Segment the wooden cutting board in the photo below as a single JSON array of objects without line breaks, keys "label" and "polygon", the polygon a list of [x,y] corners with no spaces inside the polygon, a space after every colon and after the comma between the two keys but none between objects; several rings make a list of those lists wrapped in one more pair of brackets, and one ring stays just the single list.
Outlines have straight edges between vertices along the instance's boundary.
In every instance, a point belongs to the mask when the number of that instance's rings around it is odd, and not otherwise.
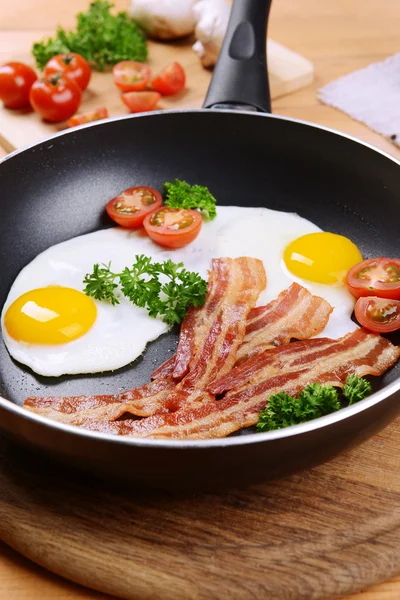
[{"label": "wooden cutting board", "polygon": [[[183,65],[187,74],[187,89],[179,95],[162,99],[158,108],[168,109],[188,107],[201,107],[211,76],[211,71],[202,68],[197,57],[191,48],[193,41],[181,41],[172,44],[149,42],[149,63],[154,73],[170,62],[177,61]],[[268,41],[269,71],[272,97],[274,98],[287,94],[307,85],[312,82],[314,73],[313,65],[310,61],[276,42]],[[10,151],[35,142],[65,128],[65,123],[53,125],[44,123],[36,113],[24,111],[12,111],[0,106],[0,144]],[[108,73],[94,73],[88,89],[85,93],[79,111],[81,112],[103,106],[108,107],[110,116],[127,114],[128,110],[122,102],[119,93],[112,80],[112,74]],[[30,54],[32,43],[47,35],[52,35],[52,31],[37,31],[11,32],[3,31],[1,37],[0,64],[12,60],[22,61],[33,66],[33,60]]]},{"label": "wooden cutting board", "polygon": [[[375,583],[388,579],[400,570],[400,419],[383,432],[356,449],[322,466],[284,480],[223,493],[178,494],[119,488],[109,483],[91,481],[90,477],[67,473],[3,442],[0,443],[0,538],[20,553],[55,573],[104,593],[131,600],[251,600],[255,598],[270,600],[329,600],[362,590]],[[391,593],[389,584],[386,600],[398,600],[397,591]],[[356,597],[360,600],[379,597],[367,592]]]}]

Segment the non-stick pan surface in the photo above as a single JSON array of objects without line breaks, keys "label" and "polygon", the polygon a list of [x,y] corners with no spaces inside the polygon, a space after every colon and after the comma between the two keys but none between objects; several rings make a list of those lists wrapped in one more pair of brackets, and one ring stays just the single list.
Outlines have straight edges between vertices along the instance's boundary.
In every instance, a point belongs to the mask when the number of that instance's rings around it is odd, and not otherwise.
[{"label": "non-stick pan surface", "polygon": [[[112,226],[104,211],[106,202],[127,187],[144,183],[160,189],[163,182],[176,177],[208,186],[222,205],[264,206],[286,212],[296,212],[326,230],[345,235],[355,242],[364,256],[399,256],[400,189],[400,166],[395,160],[351,138],[301,122],[248,111],[199,109],[120,118],[67,132],[12,155],[0,163],[0,186],[1,192],[0,251],[1,261],[0,306],[4,303],[9,289],[18,272],[38,254],[50,246],[79,235]],[[41,378],[11,359],[4,346],[0,347],[0,427],[12,436],[64,461],[111,475],[166,485],[186,484],[235,483],[280,475],[326,460],[341,450],[359,442],[388,423],[400,409],[400,367],[395,367],[376,383],[378,392],[359,404],[314,422],[273,433],[232,436],[224,440],[191,442],[138,440],[102,435],[54,423],[16,408],[30,395],[69,395],[114,393],[122,388],[129,389],[148,381],[150,373],[174,351],[178,332],[171,332],[149,345],[145,354],[131,365],[111,374]]]}]

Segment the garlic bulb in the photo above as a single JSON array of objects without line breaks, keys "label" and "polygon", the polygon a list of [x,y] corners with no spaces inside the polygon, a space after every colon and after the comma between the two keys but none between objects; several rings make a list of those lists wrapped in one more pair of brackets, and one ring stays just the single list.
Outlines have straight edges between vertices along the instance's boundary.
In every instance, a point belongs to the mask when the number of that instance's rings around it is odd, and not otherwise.
[{"label": "garlic bulb", "polygon": [[195,21],[192,12],[192,8],[197,0],[131,0],[130,15],[134,21],[138,23],[149,35],[155,38],[167,40],[181,37],[189,34],[194,31]]},{"label": "garlic bulb", "polygon": [[230,14],[231,6],[226,0],[198,0],[193,7],[193,15],[196,23],[195,34],[197,40],[193,47],[193,49],[199,57],[203,66],[210,67],[216,64],[227,28]]}]

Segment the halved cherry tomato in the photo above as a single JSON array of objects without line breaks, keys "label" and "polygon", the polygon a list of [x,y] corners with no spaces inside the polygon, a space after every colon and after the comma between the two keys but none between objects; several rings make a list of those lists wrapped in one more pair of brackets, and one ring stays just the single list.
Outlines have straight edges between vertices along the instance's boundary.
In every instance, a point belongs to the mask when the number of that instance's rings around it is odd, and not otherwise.
[{"label": "halved cherry tomato", "polygon": [[183,68],[178,62],[173,62],[164,68],[152,81],[152,88],[163,95],[172,95],[178,93],[185,88],[186,76]]},{"label": "halved cherry tomato", "polygon": [[128,92],[122,94],[122,100],[130,110],[133,113],[150,111],[154,109],[162,96],[159,93],[151,91],[143,91],[141,92]]},{"label": "halved cherry tomato", "polygon": [[139,62],[127,60],[128,61],[121,61],[112,68],[115,85],[123,92],[140,91],[145,90],[151,78],[151,69],[146,65]]},{"label": "halved cherry tomato", "polygon": [[162,202],[162,196],[158,191],[148,186],[136,186],[126,190],[119,195],[108,202],[106,206],[107,215],[119,225],[126,228],[135,228],[141,226],[146,216],[161,206]]},{"label": "halved cherry tomato", "polygon": [[346,277],[346,281],[350,292],[357,298],[364,296],[375,296],[394,299],[400,299],[400,259],[393,259],[382,257],[363,261],[350,269]]},{"label": "halved cherry tomato", "polygon": [[10,62],[0,66],[0,98],[6,108],[15,109],[24,108],[30,106],[29,97],[29,93],[33,84],[37,79],[36,73],[28,66],[19,62]]},{"label": "halved cherry tomato", "polygon": [[78,86],[72,81],[63,78],[60,73],[49,78],[45,78],[37,81],[33,84],[30,93],[30,102],[35,111],[39,113],[43,119],[52,122],[58,122],[63,121],[71,117],[77,110],[81,101],[82,92]]},{"label": "halved cherry tomato", "polygon": [[370,330],[377,333],[386,333],[395,331],[400,329],[400,301],[376,297],[362,297],[357,300],[355,307],[355,316],[357,320],[361,325]]},{"label": "halved cherry tomato", "polygon": [[143,223],[145,229],[150,238],[159,245],[170,248],[179,248],[185,246],[194,240],[199,234],[202,224],[202,216],[197,210],[172,208],[165,206],[157,210],[146,216]]},{"label": "halved cherry tomato", "polygon": [[79,54],[71,52],[71,53],[57,55],[51,58],[46,65],[43,74],[45,78],[51,77],[59,72],[61,72],[64,78],[72,81],[77,84],[79,88],[83,91],[87,88],[91,77],[91,68],[88,62]]},{"label": "halved cherry tomato", "polygon": [[107,108],[102,107],[96,109],[93,111],[89,111],[79,114],[72,116],[67,122],[68,127],[73,127],[77,126],[102,119],[108,118],[109,116]]}]

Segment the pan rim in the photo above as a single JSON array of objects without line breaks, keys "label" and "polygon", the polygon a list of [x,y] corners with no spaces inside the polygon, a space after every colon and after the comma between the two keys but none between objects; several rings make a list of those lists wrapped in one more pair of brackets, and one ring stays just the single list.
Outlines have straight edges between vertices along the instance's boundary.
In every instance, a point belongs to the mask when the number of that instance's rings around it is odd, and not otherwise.
[{"label": "pan rim", "polygon": [[[329,426],[356,415],[369,409],[400,390],[400,377],[396,380],[357,404],[343,408],[337,412],[301,424],[270,432],[254,433],[242,436],[196,440],[160,440],[148,438],[138,438],[108,434],[83,429],[55,421],[28,411],[11,401],[0,396],[0,408],[21,418],[49,428],[85,439],[97,440],[105,443],[120,444],[124,446],[157,448],[176,450],[188,448],[201,450],[216,447],[221,448],[266,442],[304,434]],[[329,127],[316,124],[300,119],[266,113],[233,109],[213,109],[190,108],[175,110],[162,110],[146,113],[130,114],[97,121],[62,131],[21,148],[17,149],[0,159],[0,166],[14,156],[48,142],[51,143],[54,139],[75,133],[79,130],[99,126],[116,121],[174,114],[199,113],[240,114],[256,117],[269,118],[296,123],[325,131],[349,140],[380,154],[400,167],[400,161],[385,151],[369,143],[350,135]]]},{"label": "pan rim", "polygon": [[219,438],[192,440],[160,440],[149,438],[139,438],[109,434],[87,430],[53,420],[31,412],[0,396],[0,408],[15,414],[19,417],[46,427],[79,437],[136,447],[156,447],[166,449],[180,449],[191,448],[200,450],[215,447],[222,447],[239,446],[256,443],[266,442],[309,433],[315,430],[330,426],[352,417],[373,407],[395,393],[400,390],[400,378],[356,404],[343,408],[336,412],[307,422],[277,430],[223,438]]},{"label": "pan rim", "polygon": [[61,137],[76,133],[77,131],[114,122],[133,119],[176,114],[196,113],[207,114],[239,114],[262,118],[269,118],[282,121],[296,123],[327,132],[349,140],[359,145],[364,146],[390,160],[400,167],[400,160],[387,152],[370,143],[338,130],[330,127],[314,123],[301,119],[279,115],[248,110],[236,109],[215,109],[193,108],[185,108],[183,109],[161,110],[132,114],[123,115],[99,120],[63,130],[44,138],[15,150],[0,159],[0,166],[8,160],[21,153]]}]

